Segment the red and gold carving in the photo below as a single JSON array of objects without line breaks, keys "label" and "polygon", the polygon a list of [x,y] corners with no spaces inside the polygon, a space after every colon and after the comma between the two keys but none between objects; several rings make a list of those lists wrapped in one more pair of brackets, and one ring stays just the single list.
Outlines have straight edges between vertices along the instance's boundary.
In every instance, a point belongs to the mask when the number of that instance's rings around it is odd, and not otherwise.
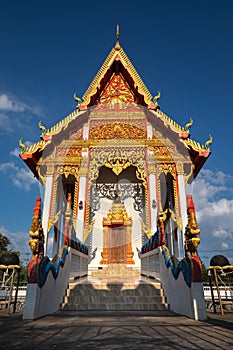
[{"label": "red and gold carving", "polygon": [[130,102],[130,103],[134,103],[134,96],[128,85],[121,75],[117,75],[115,74],[111,77],[110,81],[103,92],[102,93],[100,97],[100,103],[109,103],[114,106],[115,102],[120,104]]},{"label": "red and gold carving", "polygon": [[123,123],[108,123],[92,129],[90,131],[90,138],[93,139],[120,139],[118,138],[125,139],[145,139],[146,137],[146,132],[145,128],[140,128],[134,125]]},{"label": "red and gold carving", "polygon": [[68,148],[57,148],[55,154],[56,157],[65,157],[63,158],[68,157],[81,157],[81,152],[82,148],[78,147],[69,147],[71,148],[66,149]]}]

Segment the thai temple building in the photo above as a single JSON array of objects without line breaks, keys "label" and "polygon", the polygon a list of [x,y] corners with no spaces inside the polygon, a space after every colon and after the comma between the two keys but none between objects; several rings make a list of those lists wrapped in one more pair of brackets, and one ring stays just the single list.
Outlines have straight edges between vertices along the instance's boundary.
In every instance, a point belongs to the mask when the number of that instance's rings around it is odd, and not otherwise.
[{"label": "thai temple building", "polygon": [[33,283],[38,282],[38,271],[36,267],[46,256],[48,261],[58,257],[63,248],[75,250],[87,257],[86,275],[119,264],[140,272],[143,268],[143,256],[160,247],[167,252],[167,259],[174,255],[178,265],[187,252],[194,261],[198,261],[197,249],[200,230],[196,222],[194,203],[190,194],[187,198],[186,186],[195,179],[209,155],[211,139],[202,145],[191,139],[190,132],[192,120],[187,120],[187,125],[181,126],[162,111],[159,104],[160,91],[153,98],[119,42],[118,30],[116,44],[107,57],[82,98],[73,95],[77,105],[73,112],[53,126],[48,128],[39,123],[41,131],[40,141],[27,148],[21,141],[21,158],[44,187],[44,197],[37,199],[30,235],[30,245],[33,255],[29,268],[29,281]]}]

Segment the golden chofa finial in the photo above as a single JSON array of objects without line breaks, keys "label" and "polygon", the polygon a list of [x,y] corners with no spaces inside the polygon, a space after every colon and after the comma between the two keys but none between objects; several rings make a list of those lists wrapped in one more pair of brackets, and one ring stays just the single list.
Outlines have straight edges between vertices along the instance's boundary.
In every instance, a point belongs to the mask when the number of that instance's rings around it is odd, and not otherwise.
[{"label": "golden chofa finial", "polygon": [[190,118],[190,122],[186,124],[184,128],[185,130],[185,131],[189,132],[190,131],[190,127],[193,125],[193,121],[191,117]]},{"label": "golden chofa finial", "polygon": [[120,31],[119,30],[119,26],[117,23],[116,30],[116,41],[115,50],[120,50],[121,46],[120,48],[119,39]]},{"label": "golden chofa finial", "polygon": [[205,142],[204,148],[207,150],[210,150],[210,146],[213,140],[212,136],[210,134],[209,136],[209,140]]}]

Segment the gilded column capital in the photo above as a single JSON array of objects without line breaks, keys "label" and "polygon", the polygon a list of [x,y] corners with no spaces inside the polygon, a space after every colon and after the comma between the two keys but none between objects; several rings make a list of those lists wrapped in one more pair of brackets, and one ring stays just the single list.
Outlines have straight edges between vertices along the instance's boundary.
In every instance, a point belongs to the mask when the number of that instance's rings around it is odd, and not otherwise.
[{"label": "gilded column capital", "polygon": [[180,175],[180,174],[184,174],[184,170],[183,163],[179,162],[176,164],[176,166],[177,174]]},{"label": "gilded column capital", "polygon": [[79,172],[79,176],[87,176],[88,174],[88,168],[86,167],[80,167]]},{"label": "gilded column capital", "polygon": [[151,174],[156,174],[156,168],[154,164],[149,164],[148,167],[148,173]]},{"label": "gilded column capital", "polygon": [[52,176],[54,173],[54,166],[49,164],[48,166],[47,164],[46,172],[46,176]]}]

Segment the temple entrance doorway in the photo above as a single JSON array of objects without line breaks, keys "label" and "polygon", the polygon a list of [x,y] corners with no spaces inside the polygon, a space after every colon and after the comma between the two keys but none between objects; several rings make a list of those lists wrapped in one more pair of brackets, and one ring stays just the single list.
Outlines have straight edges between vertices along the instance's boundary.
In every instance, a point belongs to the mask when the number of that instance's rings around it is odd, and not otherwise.
[{"label": "temple entrance doorway", "polygon": [[90,250],[98,247],[95,262],[93,261],[91,266],[95,267],[96,263],[101,265],[118,264],[134,264],[138,265],[140,263],[137,253],[137,249],[142,243],[141,229],[140,222],[145,217],[145,188],[142,180],[138,179],[137,174],[138,170],[136,166],[130,166],[126,169],[123,169],[118,175],[113,172],[113,170],[105,166],[99,168],[98,176],[91,186],[90,191],[90,221],[94,221],[93,231],[90,237]]},{"label": "temple entrance doorway", "polygon": [[116,263],[134,264],[132,246],[132,218],[128,216],[125,208],[118,195],[116,195],[111,208],[108,213],[107,217],[103,218],[103,250],[101,254],[102,257],[101,264],[118,264]]},{"label": "temple entrance doorway", "polygon": [[118,226],[120,227],[112,227],[108,234],[109,234],[108,241],[109,239],[109,245],[108,249],[109,251],[108,260],[108,264],[125,263],[126,263],[126,233],[123,226]]}]

